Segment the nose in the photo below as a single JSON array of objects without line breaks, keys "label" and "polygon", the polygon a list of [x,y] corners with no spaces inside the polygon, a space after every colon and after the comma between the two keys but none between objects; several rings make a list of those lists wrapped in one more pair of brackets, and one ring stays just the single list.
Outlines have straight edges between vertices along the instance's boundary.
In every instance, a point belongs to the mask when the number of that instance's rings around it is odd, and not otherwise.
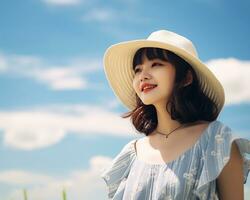
[{"label": "nose", "polygon": [[144,70],[142,70],[139,76],[139,78],[141,82],[147,79],[150,79],[151,75],[147,72]]}]

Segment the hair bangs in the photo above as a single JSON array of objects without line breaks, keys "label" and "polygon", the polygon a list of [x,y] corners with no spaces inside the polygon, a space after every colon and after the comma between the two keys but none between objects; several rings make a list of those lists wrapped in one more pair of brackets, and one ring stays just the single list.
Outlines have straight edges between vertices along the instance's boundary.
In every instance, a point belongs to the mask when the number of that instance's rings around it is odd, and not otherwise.
[{"label": "hair bangs", "polygon": [[133,60],[133,71],[135,68],[135,66],[140,65],[141,65],[143,60],[143,56],[145,55],[148,60],[159,59],[160,59],[164,61],[168,61],[167,52],[169,51],[164,49],[159,48],[149,47],[143,47],[145,48],[140,48],[135,54]]}]

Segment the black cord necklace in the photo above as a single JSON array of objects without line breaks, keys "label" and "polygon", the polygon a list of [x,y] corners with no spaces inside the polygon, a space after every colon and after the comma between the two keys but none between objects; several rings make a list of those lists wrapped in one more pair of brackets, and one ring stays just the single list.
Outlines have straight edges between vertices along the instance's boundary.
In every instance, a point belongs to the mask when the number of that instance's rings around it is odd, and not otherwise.
[{"label": "black cord necklace", "polygon": [[[176,130],[189,124],[190,125],[190,123],[186,124],[183,124],[172,131],[170,133],[166,134],[160,132],[156,130],[155,131],[155,132],[165,136],[166,138],[167,139],[169,135],[175,131]],[[193,124],[198,123],[196,122],[192,123],[191,124]]]}]

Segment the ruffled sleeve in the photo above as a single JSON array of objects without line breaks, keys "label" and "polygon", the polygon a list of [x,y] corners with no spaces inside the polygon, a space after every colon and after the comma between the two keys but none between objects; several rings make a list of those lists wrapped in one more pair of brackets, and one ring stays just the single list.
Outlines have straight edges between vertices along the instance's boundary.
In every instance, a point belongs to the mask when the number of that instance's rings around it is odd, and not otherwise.
[{"label": "ruffled sleeve", "polygon": [[243,166],[244,170],[244,185],[247,181],[248,174],[250,170],[250,160],[247,156],[247,154],[250,154],[250,140],[246,139],[247,138],[242,138],[237,135],[233,133],[232,129],[222,123],[218,121],[218,122],[212,131],[210,136],[208,144],[206,148],[204,156],[202,159],[203,161],[201,173],[198,182],[196,192],[197,195],[200,196],[203,194],[208,193],[209,187],[209,183],[214,180],[216,180],[226,164],[227,164],[230,158],[231,152],[231,147],[234,140],[237,145],[242,157],[244,162]]},{"label": "ruffled sleeve", "polygon": [[108,192],[108,196],[109,198],[113,198],[113,197],[121,183],[121,182],[127,178],[130,171],[131,166],[134,160],[134,151],[132,151],[132,144],[135,140],[132,140],[123,147],[122,149],[116,156],[112,161],[109,166],[103,169],[101,174],[101,178],[103,178],[107,186]]}]

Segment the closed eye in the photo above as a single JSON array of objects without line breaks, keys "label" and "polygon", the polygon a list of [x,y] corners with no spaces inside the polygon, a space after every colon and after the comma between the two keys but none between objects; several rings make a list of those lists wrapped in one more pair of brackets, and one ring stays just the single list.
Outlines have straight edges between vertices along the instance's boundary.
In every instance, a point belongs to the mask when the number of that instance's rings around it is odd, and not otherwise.
[{"label": "closed eye", "polygon": [[134,71],[136,74],[139,70],[139,68],[136,68]]},{"label": "closed eye", "polygon": [[154,66],[162,66],[164,64],[157,62],[155,62],[151,65]]},{"label": "closed eye", "polygon": [[[165,65],[159,62],[153,62],[152,65],[152,67],[157,66],[162,66]],[[134,72],[136,73],[141,69],[139,67],[135,67]]]}]

